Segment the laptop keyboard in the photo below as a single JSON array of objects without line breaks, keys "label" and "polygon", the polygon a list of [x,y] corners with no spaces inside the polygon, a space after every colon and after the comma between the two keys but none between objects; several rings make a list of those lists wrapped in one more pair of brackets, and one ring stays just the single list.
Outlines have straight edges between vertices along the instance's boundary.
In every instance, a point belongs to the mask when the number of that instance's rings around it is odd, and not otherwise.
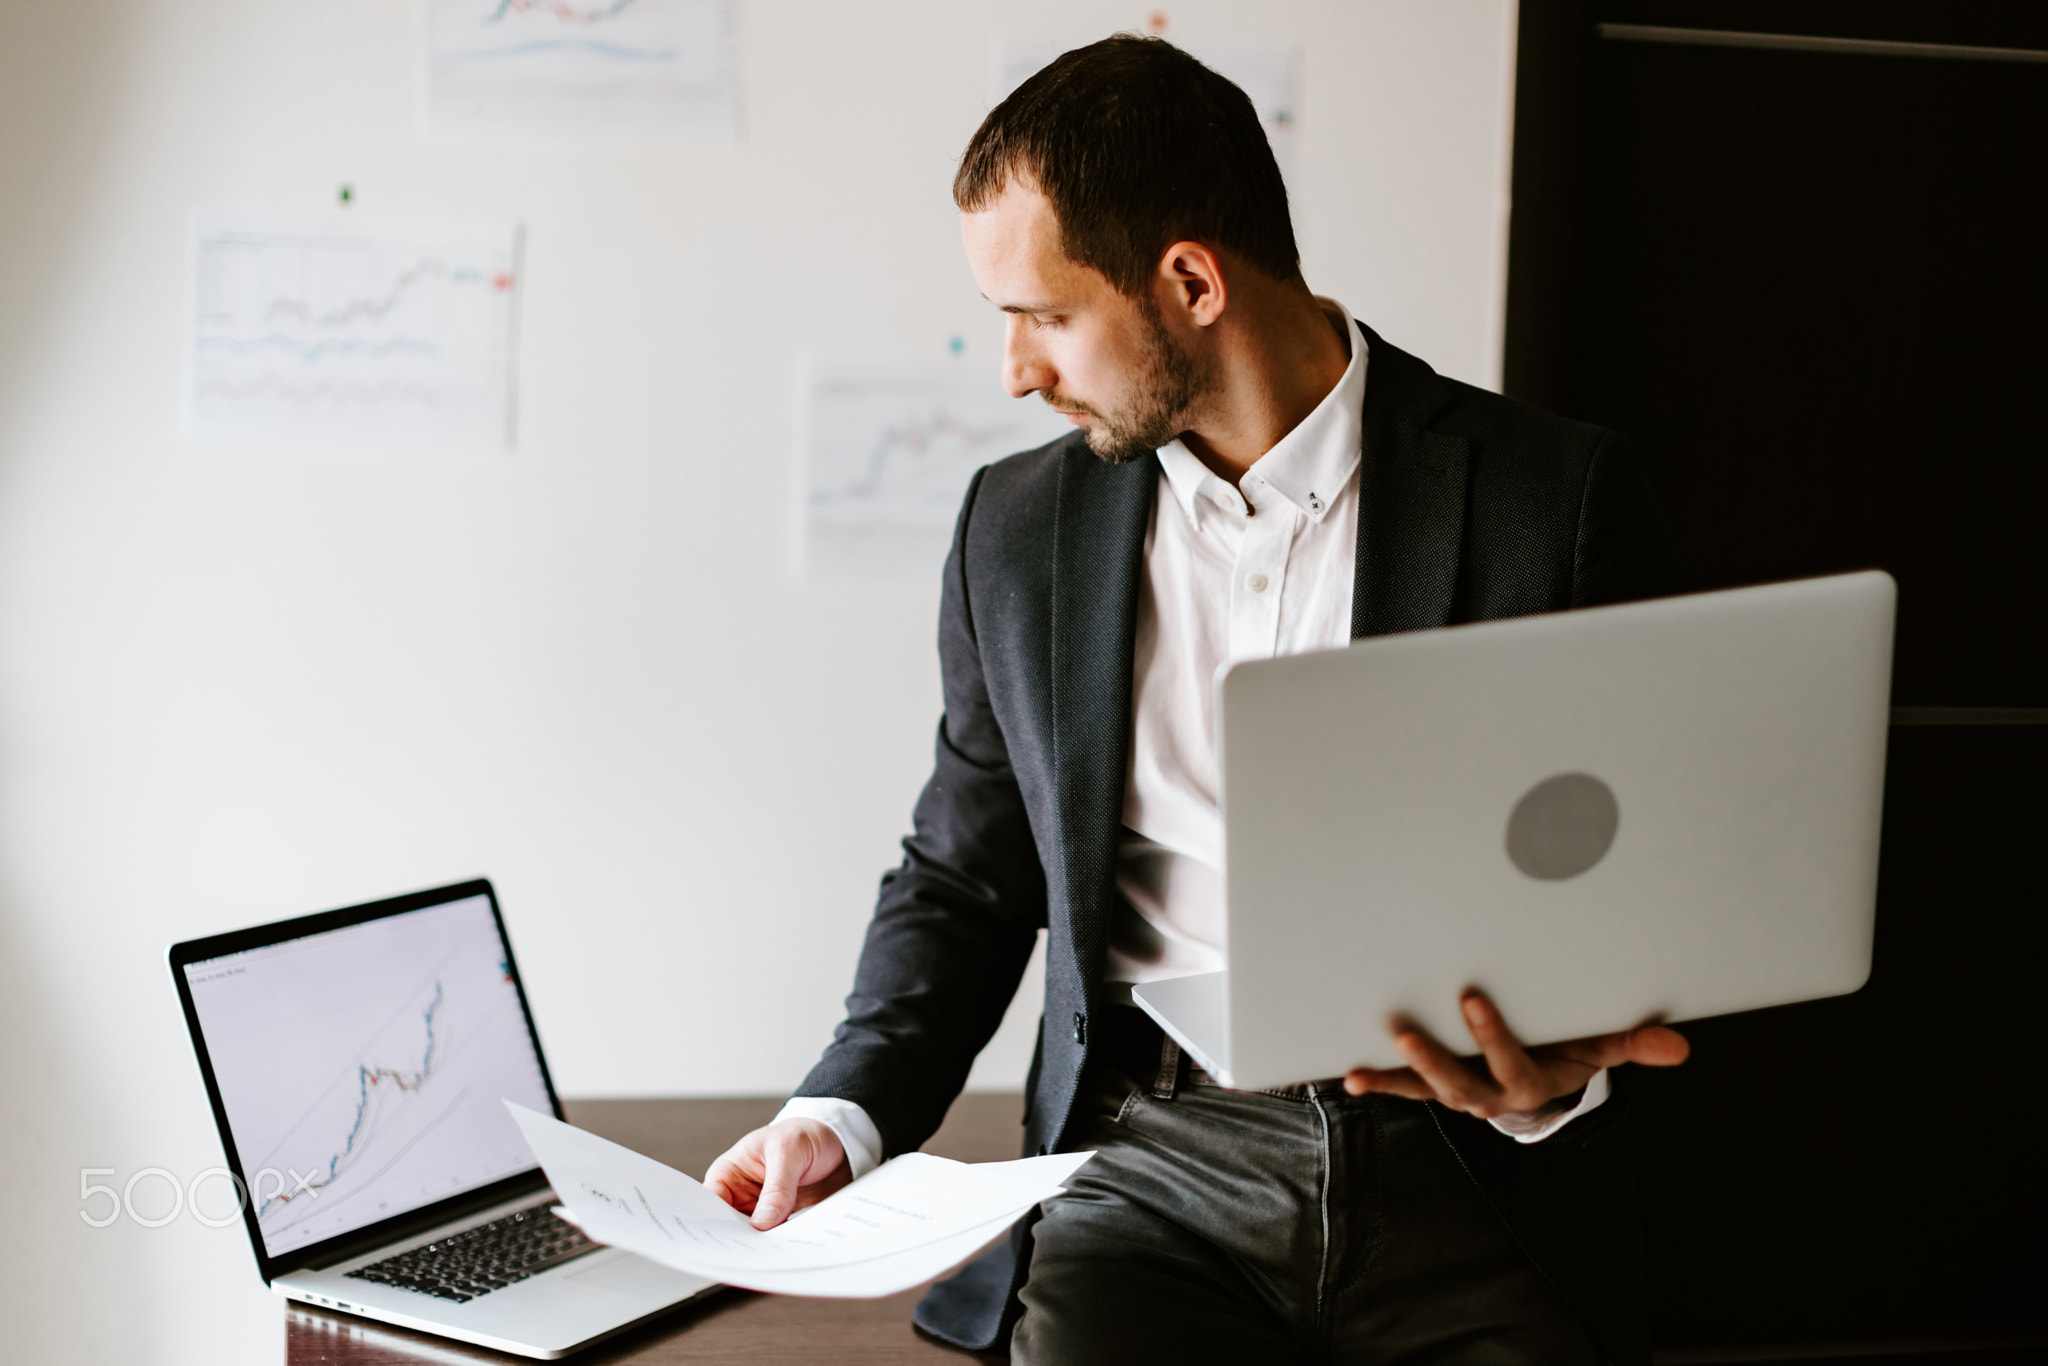
[{"label": "laptop keyboard", "polygon": [[350,1272],[347,1276],[415,1291],[460,1303],[489,1293],[600,1247],[578,1229],[552,1214],[548,1203],[536,1205]]}]

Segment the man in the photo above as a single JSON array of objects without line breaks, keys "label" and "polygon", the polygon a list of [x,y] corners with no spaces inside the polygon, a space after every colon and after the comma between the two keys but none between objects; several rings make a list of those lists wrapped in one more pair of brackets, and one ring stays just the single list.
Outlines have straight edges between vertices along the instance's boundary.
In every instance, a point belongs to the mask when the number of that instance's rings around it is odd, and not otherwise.
[{"label": "man", "polygon": [[1031,1363],[1149,1360],[1591,1361],[1640,1356],[1619,1148],[1623,1097],[1606,1068],[1681,1061],[1686,1043],[1661,1027],[1525,1051],[1483,994],[1464,998],[1477,1060],[1396,1021],[1405,1067],[1254,1094],[1226,1090],[1192,1068],[1128,1000],[1131,983],[1221,967],[1221,880],[1211,679],[1228,660],[1339,646],[1353,637],[1653,595],[1676,587],[1667,537],[1620,439],[1439,378],[1303,283],[1279,171],[1248,99],[1162,40],[1118,37],[1064,55],[994,109],[969,146],[954,186],[967,253],[981,291],[1006,314],[1005,385],[1067,414],[1077,434],[981,470],[969,488],[944,576],[940,637],[945,713],[903,864],[886,877],[836,1039],[778,1119],[719,1158],[706,1182],[764,1228],[931,1135],[1005,1011],[1041,928],[1049,931],[1045,1013],[1027,1090],[1025,1151],[1097,1149],[1064,1196],[923,1300],[919,1325],[960,1346],[1001,1349]]}]

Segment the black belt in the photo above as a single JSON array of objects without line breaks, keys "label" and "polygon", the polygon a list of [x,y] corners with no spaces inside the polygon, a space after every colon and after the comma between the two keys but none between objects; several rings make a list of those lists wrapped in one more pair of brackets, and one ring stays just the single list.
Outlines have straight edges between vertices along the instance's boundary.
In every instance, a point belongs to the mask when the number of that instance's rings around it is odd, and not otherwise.
[{"label": "black belt", "polygon": [[[1191,1081],[1219,1085],[1202,1069],[1193,1063],[1149,1015],[1139,1007],[1115,1005],[1097,1011],[1090,1062],[1114,1068],[1132,1079],[1152,1078],[1151,1095],[1170,1100],[1180,1086]],[[1344,1094],[1341,1077],[1264,1089],[1261,1093],[1305,1101],[1316,1095],[1335,1097]]]},{"label": "black belt", "polygon": [[1171,1099],[1190,1070],[1178,1045],[1139,1007],[1115,1005],[1098,1011],[1092,1059],[1136,1079],[1152,1078],[1151,1094],[1162,1099]]}]

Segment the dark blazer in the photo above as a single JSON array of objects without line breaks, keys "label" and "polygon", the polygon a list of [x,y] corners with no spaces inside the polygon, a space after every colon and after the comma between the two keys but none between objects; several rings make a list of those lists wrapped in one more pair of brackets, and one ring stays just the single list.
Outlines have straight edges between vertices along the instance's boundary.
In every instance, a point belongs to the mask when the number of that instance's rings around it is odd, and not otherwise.
[{"label": "dark blazer", "polygon": [[[1024,1152],[1059,1149],[1088,1057],[1088,1018],[1104,1004],[1102,973],[1128,760],[1135,614],[1144,538],[1159,474],[1153,460],[1113,466],[1092,455],[1078,433],[980,470],[969,487],[944,573],[939,638],[944,697],[934,772],[917,804],[903,864],[884,878],[842,1025],[797,1094],[846,1098],[867,1110],[891,1155],[915,1150],[934,1132],[1005,1012],[1042,927],[1049,932],[1044,1015],[1027,1089]],[[1659,595],[1679,588],[1674,553],[1638,462],[1616,434],[1546,415],[1446,378],[1369,332],[1352,636],[1359,637]],[[1446,1139],[1537,1260],[1620,1360],[1640,1354],[1632,1294],[1613,1292],[1633,1276],[1619,1096],[1545,1144],[1520,1146],[1464,1115],[1433,1107]],[[929,1293],[918,1309],[919,1326],[958,1345],[984,1350],[1006,1339],[1029,1250],[1029,1221],[994,1251]]]}]

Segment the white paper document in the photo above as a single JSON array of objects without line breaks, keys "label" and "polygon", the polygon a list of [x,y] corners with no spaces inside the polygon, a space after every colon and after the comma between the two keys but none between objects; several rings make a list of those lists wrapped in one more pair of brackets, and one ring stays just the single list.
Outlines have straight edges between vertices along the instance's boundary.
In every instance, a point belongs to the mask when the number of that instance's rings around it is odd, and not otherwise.
[{"label": "white paper document", "polygon": [[513,222],[366,217],[358,214],[201,210],[191,219],[194,276],[188,430],[197,439],[510,450],[514,443],[517,310],[521,231]]},{"label": "white paper document", "polygon": [[594,1239],[691,1273],[765,1292],[840,1297],[889,1295],[931,1279],[967,1259],[1043,1200],[1059,1195],[1063,1184],[1093,1153],[1063,1154],[999,1163],[967,1164],[916,1152],[898,1157],[779,1226],[763,1232],[694,1179],[645,1156],[508,1101],[509,1108],[563,1205],[562,1213]]},{"label": "white paper document", "polygon": [[422,132],[429,141],[736,141],[739,124],[734,0],[423,0]]},{"label": "white paper document", "polygon": [[806,366],[804,380],[804,437],[799,478],[802,494],[801,561],[805,578],[936,581],[942,569],[967,486],[981,466],[1047,443],[1074,429],[1040,400],[1009,398],[996,368],[953,361],[936,363],[840,362],[813,360]]}]

